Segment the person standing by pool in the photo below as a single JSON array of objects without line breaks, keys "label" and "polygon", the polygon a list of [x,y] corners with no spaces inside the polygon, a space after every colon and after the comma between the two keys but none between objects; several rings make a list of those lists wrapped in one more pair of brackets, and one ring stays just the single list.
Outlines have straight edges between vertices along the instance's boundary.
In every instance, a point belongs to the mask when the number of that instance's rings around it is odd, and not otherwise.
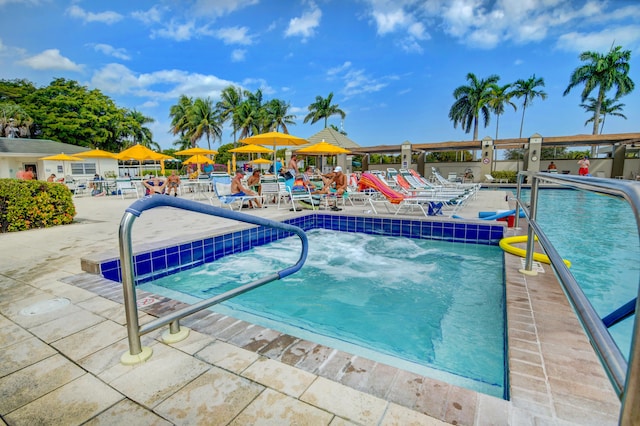
[{"label": "person standing by pool", "polygon": [[290,159],[288,165],[288,170],[290,174],[291,172],[292,177],[296,177],[298,174],[297,155],[293,154]]},{"label": "person standing by pool", "polygon": [[589,172],[590,162],[588,156],[583,156],[581,160],[578,161],[579,167],[578,175],[582,176],[589,176]]}]

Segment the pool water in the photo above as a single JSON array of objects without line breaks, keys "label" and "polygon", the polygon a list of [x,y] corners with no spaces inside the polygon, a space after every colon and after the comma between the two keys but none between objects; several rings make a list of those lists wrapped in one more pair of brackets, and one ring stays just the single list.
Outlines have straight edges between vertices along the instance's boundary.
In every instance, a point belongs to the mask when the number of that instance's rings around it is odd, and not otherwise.
[{"label": "pool water", "polygon": [[[539,192],[538,215],[538,222],[562,257],[572,262],[571,271],[597,312],[602,318],[637,296],[640,277],[640,245],[635,217],[628,203],[623,199],[581,191],[557,190],[546,189]],[[631,317],[610,328],[609,332],[624,355],[628,359],[635,316]]]},{"label": "pool water", "polygon": [[[504,269],[502,251],[495,246],[454,243],[340,232],[318,229],[309,232],[309,255],[304,267],[297,273],[282,280],[271,283],[216,306],[213,310],[286,333],[420,374],[499,397],[505,394],[505,344]],[[300,252],[299,238],[291,237],[142,285],[141,289],[189,302],[210,297],[274,272],[296,262]]]}]

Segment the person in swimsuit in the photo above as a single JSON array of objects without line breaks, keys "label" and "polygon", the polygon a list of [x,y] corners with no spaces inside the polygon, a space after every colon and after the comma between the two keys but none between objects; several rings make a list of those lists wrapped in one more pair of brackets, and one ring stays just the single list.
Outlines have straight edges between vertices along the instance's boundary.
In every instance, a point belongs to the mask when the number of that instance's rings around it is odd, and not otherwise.
[{"label": "person in swimsuit", "polygon": [[149,195],[164,194],[165,188],[167,183],[162,181],[156,176],[152,176],[148,181],[142,181],[143,186],[146,188],[146,194],[144,195]]},{"label": "person in swimsuit", "polygon": [[342,172],[342,167],[338,166],[334,169],[332,180],[320,191],[317,193],[324,194],[331,194],[336,196],[336,203],[330,209],[336,211],[342,210],[337,207],[337,198],[343,196],[346,191],[347,186],[347,182],[346,175]]},{"label": "person in swimsuit", "polygon": [[247,185],[254,191],[259,194],[261,193],[261,180],[260,171],[258,170],[253,170],[252,174],[247,180]]},{"label": "person in swimsuit", "polygon": [[[255,196],[259,194],[243,186],[241,181],[244,175],[244,170],[238,169],[234,178],[231,183],[230,193],[234,196],[241,196],[245,195],[250,196]],[[253,206],[254,202],[257,208],[264,208],[260,202],[257,198],[247,200],[250,206],[254,207]]]},{"label": "person in swimsuit", "polygon": [[175,197],[176,195],[177,197],[177,191],[180,185],[180,178],[177,174],[175,170],[172,170],[171,175],[167,178],[166,183],[167,191],[167,195],[171,195],[172,190]]},{"label": "person in swimsuit", "polygon": [[580,176],[588,176],[589,174],[589,170],[590,162],[588,157],[584,156],[581,160],[578,161],[579,166],[579,170],[578,172]]}]

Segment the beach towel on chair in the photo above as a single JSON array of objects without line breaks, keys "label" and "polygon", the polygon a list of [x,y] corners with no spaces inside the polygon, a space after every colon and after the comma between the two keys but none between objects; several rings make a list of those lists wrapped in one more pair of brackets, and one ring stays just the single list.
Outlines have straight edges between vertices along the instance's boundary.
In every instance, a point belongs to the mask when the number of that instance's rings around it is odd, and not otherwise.
[{"label": "beach towel on chair", "polygon": [[443,215],[442,210],[443,206],[443,202],[429,202],[428,206],[428,210],[427,215],[432,216]]}]

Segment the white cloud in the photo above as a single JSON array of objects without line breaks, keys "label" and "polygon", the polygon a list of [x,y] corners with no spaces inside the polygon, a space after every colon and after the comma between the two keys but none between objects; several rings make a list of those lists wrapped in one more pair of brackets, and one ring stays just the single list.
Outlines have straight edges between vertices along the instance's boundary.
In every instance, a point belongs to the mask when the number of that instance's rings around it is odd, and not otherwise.
[{"label": "white cloud", "polygon": [[109,56],[124,60],[129,60],[132,58],[127,53],[126,49],[120,48],[114,48],[113,46],[106,44],[96,44],[90,45],[97,51]]},{"label": "white cloud", "polygon": [[408,18],[405,14],[402,9],[396,9],[396,10],[389,12],[374,11],[372,14],[377,26],[377,34],[382,35],[396,31],[400,27],[405,27],[407,24]]},{"label": "white cloud", "polygon": [[561,35],[557,42],[556,47],[561,50],[577,52],[590,51],[606,52],[614,45],[620,45],[627,49],[631,49],[640,45],[640,25],[627,25],[629,26],[609,27],[597,32],[584,33],[578,32],[571,32]]},{"label": "white cloud", "polygon": [[194,17],[198,16],[217,17],[223,16],[231,13],[259,3],[259,0],[197,0],[192,8],[192,12]]},{"label": "white cloud", "polygon": [[153,7],[145,11],[135,11],[131,13],[132,17],[148,25],[155,23],[160,23],[162,20],[162,16],[164,11],[160,9],[159,5],[154,5]]},{"label": "white cloud", "polygon": [[48,49],[34,56],[18,61],[19,63],[38,70],[54,70],[75,71],[79,72],[83,70],[83,66],[75,63],[69,59],[61,55],[59,49]]},{"label": "white cloud", "polygon": [[294,36],[301,36],[304,40],[311,37],[315,34],[315,29],[319,26],[322,15],[322,12],[319,8],[315,7],[312,11],[303,13],[303,15],[299,18],[292,18],[286,31],[285,32],[285,37]]},{"label": "white cloud", "polygon": [[252,44],[253,40],[252,36],[246,35],[249,29],[246,27],[239,27],[234,27],[221,28],[215,32],[215,36],[220,39],[226,44],[235,44],[248,45]]},{"label": "white cloud", "polygon": [[184,94],[188,96],[201,97],[211,96],[212,98],[219,97],[220,92],[226,87],[236,83],[213,76],[179,70],[163,70],[151,73],[138,74],[123,65],[112,63],[95,72],[90,83],[106,93],[119,94],[126,94],[144,98],[144,102],[156,102],[160,100],[173,100],[178,99],[180,95]]},{"label": "white cloud", "polygon": [[190,40],[193,36],[195,31],[195,23],[191,21],[179,24],[172,20],[163,28],[157,30],[153,30],[151,34],[152,38],[158,37],[170,39],[178,41],[186,41]]},{"label": "white cloud", "polygon": [[256,89],[260,89],[264,95],[271,95],[276,93],[275,89],[267,84],[266,80],[259,78],[247,78],[242,81],[241,85],[244,89],[245,87],[249,90],[255,91]]},{"label": "white cloud", "polygon": [[[398,36],[395,42],[399,48],[408,53],[422,53],[423,49],[419,42],[432,38],[426,31],[425,24],[410,12],[404,9],[405,6],[410,6],[411,1],[400,1],[368,0],[371,7],[370,14],[375,24],[378,35],[383,36],[397,34]],[[415,9],[415,6],[409,9]]]},{"label": "white cloud", "polygon": [[[364,70],[353,69],[351,62],[348,61],[337,67],[331,68],[327,71],[327,75],[332,78],[337,77],[343,81],[344,86],[340,92],[347,98],[352,97],[359,94],[366,93],[376,92],[389,85],[381,79],[376,79],[365,74]],[[390,79],[394,77],[386,77]]]},{"label": "white cloud", "polygon": [[232,62],[241,62],[245,61],[247,51],[245,50],[247,49],[234,49],[231,54],[231,58]]},{"label": "white cloud", "polygon": [[97,13],[87,12],[83,9],[77,5],[73,5],[68,8],[66,12],[69,16],[80,19],[85,23],[98,22],[109,24],[112,24],[121,20],[123,17],[120,13],[110,11]]}]

